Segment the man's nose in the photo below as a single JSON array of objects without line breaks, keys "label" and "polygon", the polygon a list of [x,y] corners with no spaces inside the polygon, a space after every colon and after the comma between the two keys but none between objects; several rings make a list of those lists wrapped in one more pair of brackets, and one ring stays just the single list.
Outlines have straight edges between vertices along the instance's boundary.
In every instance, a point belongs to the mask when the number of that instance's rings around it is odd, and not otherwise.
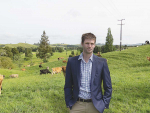
[{"label": "man's nose", "polygon": [[91,44],[88,44],[89,47],[91,47]]}]

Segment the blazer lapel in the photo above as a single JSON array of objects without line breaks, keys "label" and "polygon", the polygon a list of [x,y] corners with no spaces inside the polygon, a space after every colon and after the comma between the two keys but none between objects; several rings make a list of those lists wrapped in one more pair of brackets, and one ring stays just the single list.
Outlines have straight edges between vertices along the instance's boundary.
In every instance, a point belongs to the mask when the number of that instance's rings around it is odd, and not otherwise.
[{"label": "blazer lapel", "polygon": [[93,60],[92,67],[91,80],[91,85],[93,83],[95,75],[96,75],[97,63],[96,58],[93,54]]},{"label": "blazer lapel", "polygon": [[75,68],[77,73],[77,77],[78,87],[80,87],[80,73],[81,71],[80,66],[81,60],[79,60],[77,59],[76,63],[76,67]]}]

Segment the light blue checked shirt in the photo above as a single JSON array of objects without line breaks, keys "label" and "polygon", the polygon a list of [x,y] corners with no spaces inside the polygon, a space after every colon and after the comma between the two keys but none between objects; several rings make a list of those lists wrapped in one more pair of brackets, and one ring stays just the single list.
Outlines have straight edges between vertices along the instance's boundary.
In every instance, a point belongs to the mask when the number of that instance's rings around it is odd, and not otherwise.
[{"label": "light blue checked shirt", "polygon": [[84,61],[83,57],[83,53],[81,53],[78,59],[79,60],[81,60],[80,69],[81,67],[81,73],[80,74],[81,78],[81,82],[80,86],[79,95],[78,97],[84,99],[91,99],[91,92],[90,88],[91,78],[92,67],[93,57],[93,53],[92,55],[87,63]]}]

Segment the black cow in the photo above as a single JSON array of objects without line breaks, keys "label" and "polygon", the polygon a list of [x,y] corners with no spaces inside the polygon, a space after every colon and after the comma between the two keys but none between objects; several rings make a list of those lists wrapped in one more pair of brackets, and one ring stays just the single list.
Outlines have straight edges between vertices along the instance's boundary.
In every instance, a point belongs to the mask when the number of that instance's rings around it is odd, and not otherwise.
[{"label": "black cow", "polygon": [[42,67],[43,68],[41,64],[39,65],[40,69]]},{"label": "black cow", "polygon": [[52,73],[47,69],[42,69],[44,70],[40,70],[40,76],[41,74],[45,74]]},{"label": "black cow", "polygon": [[147,44],[149,44],[149,41],[147,40],[144,42]]}]

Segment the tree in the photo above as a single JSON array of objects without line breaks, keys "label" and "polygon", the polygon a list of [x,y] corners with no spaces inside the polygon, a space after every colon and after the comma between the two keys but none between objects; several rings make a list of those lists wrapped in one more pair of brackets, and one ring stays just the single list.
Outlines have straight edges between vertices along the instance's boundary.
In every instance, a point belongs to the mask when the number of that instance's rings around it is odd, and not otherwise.
[{"label": "tree", "polygon": [[11,51],[12,49],[10,47],[6,46],[5,48],[6,52],[6,56],[11,58],[12,60],[13,58],[13,53]]},{"label": "tree", "polygon": [[21,53],[14,55],[13,59],[15,63],[16,64],[17,64],[19,68],[23,65],[22,61],[23,63],[23,59],[21,57]]},{"label": "tree", "polygon": [[105,45],[101,46],[101,52],[104,53],[105,53]]},{"label": "tree", "polygon": [[113,51],[113,37],[111,33],[111,29],[109,28],[108,27],[108,31],[106,39],[105,48],[105,52],[109,52]]},{"label": "tree", "polygon": [[18,48],[12,48],[12,51],[11,51],[13,54],[13,60],[15,60],[15,56],[19,55],[18,56],[20,55],[18,50],[16,49]]},{"label": "tree", "polygon": [[6,50],[5,50],[2,48],[0,48],[0,56],[6,56]]},{"label": "tree", "polygon": [[11,58],[2,56],[1,58],[0,56],[0,68],[14,68],[13,62],[12,62]]},{"label": "tree", "polygon": [[72,49],[71,54],[74,55],[74,51]]},{"label": "tree", "polygon": [[49,61],[46,59],[49,58],[51,54],[49,53],[52,53],[52,49],[49,45],[48,35],[47,37],[45,31],[43,31],[43,34],[41,36],[40,44],[38,48],[38,51],[36,55],[37,57],[43,59],[44,63],[45,62]]},{"label": "tree", "polygon": [[26,48],[25,51],[25,58],[23,59],[28,60],[32,59],[33,55],[32,53],[32,49],[30,48]]},{"label": "tree", "polygon": [[18,48],[12,48],[12,51],[11,51],[13,54],[13,56],[20,53],[19,52],[17,49]]},{"label": "tree", "polygon": [[101,52],[101,47],[97,46],[96,45],[93,52],[96,53]]},{"label": "tree", "polygon": [[55,48],[53,46],[52,48],[52,52],[55,52]]},{"label": "tree", "polygon": [[21,46],[18,46],[17,49],[19,52],[19,53],[22,52],[24,53],[25,52],[25,48]]}]

